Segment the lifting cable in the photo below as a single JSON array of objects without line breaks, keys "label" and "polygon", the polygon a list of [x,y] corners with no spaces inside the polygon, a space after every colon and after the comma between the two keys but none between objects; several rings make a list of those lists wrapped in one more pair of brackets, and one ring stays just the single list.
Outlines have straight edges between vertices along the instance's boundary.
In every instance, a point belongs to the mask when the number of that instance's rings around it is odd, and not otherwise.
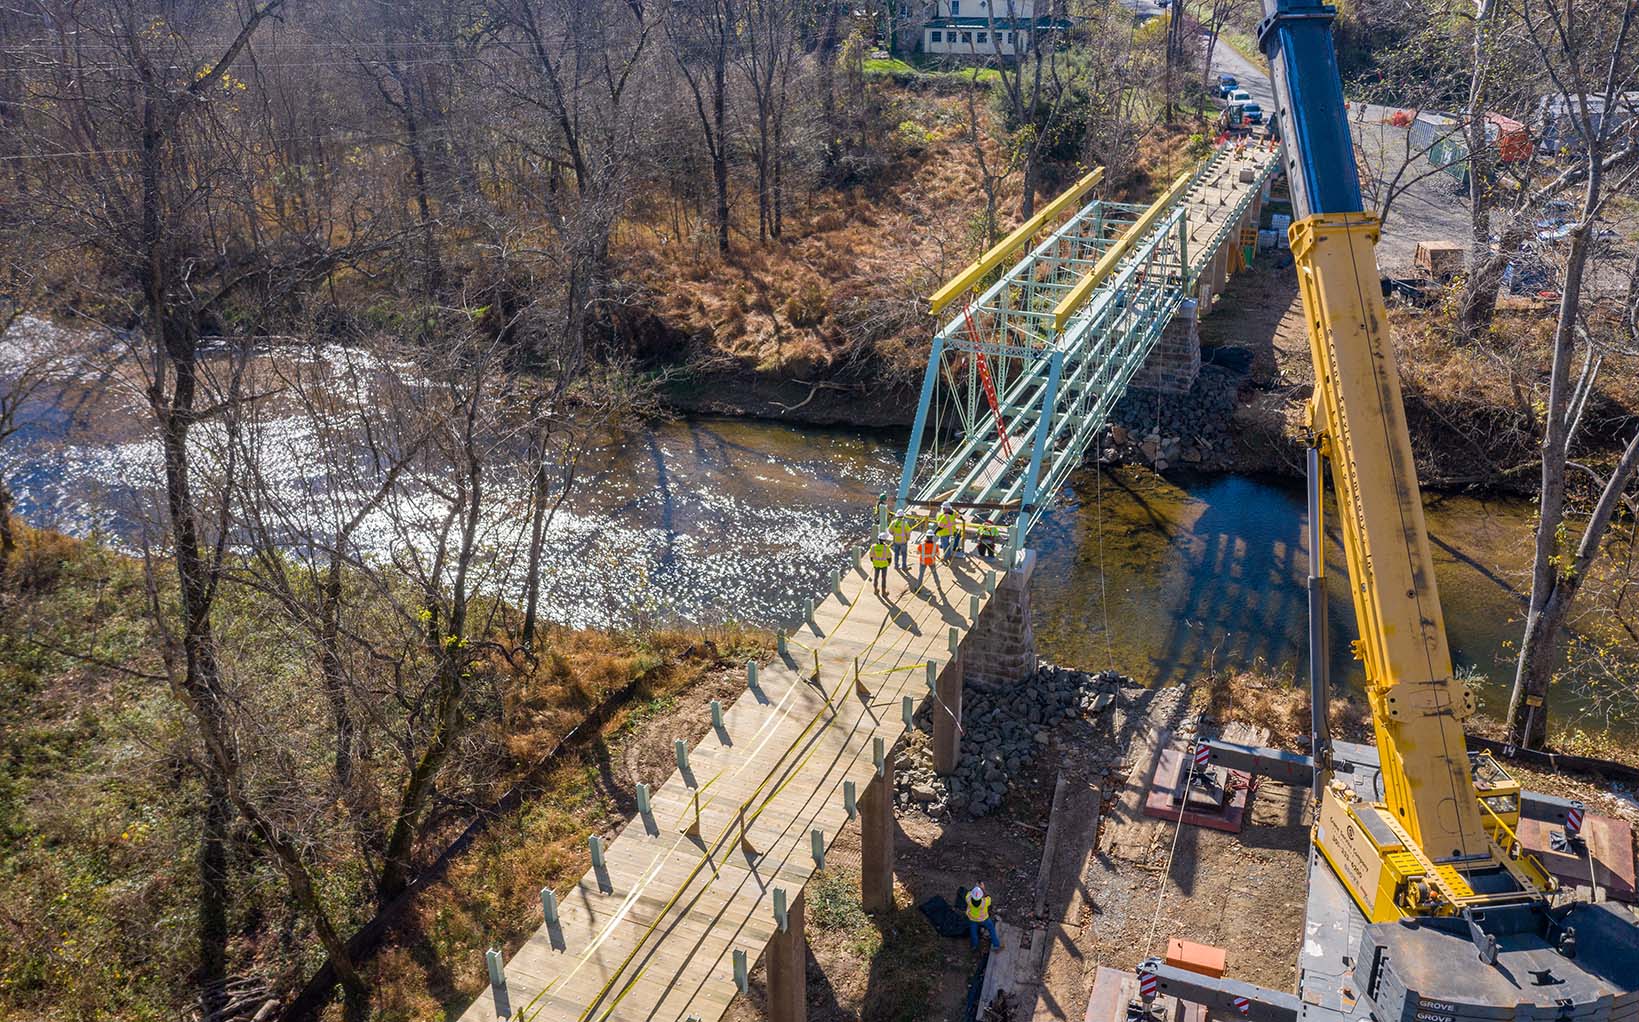
[{"label": "lifting cable", "polygon": [[1100,601],[1107,670],[1114,671],[1115,667],[1110,631],[1107,596],[1107,581],[1105,572],[1104,535],[1102,497],[1102,438],[1099,439],[1100,449],[1094,464],[1096,521],[1098,534],[1098,564],[1100,587]]},{"label": "lifting cable", "polygon": [[[1180,803],[1179,817],[1175,824],[1175,829],[1159,884],[1155,912],[1143,946],[1143,951],[1146,955],[1154,945],[1154,940],[1160,919],[1165,896],[1179,836],[1184,826],[1183,819],[1184,811],[1187,807],[1196,772],[1186,746],[1183,769],[1188,772],[1183,797]],[[1202,741],[1197,734],[1196,742]]]}]

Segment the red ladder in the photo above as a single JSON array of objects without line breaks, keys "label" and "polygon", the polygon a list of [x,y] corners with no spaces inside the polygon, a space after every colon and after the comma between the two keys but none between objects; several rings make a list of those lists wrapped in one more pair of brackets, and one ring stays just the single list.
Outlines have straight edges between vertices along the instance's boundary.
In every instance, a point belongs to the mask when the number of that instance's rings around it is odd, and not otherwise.
[{"label": "red ladder", "polygon": [[995,423],[1003,453],[1011,459],[1012,453],[1009,435],[1003,417],[987,358],[982,349],[980,339],[971,314],[971,303],[964,305],[963,312],[966,331],[975,351],[978,374],[994,417]]}]

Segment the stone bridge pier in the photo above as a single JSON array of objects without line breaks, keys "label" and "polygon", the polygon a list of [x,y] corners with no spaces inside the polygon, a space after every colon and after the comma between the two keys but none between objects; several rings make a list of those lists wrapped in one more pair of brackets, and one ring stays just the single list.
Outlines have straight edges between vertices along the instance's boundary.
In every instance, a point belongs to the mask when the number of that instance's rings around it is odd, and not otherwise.
[{"label": "stone bridge pier", "polygon": [[1036,562],[1036,551],[1026,549],[1020,554],[1017,566],[1001,575],[994,594],[961,643],[960,650],[937,677],[933,718],[933,758],[935,770],[943,775],[955,771],[960,759],[960,726],[964,688],[969,686],[984,691],[999,691],[1030,676],[1037,668],[1029,585]]},{"label": "stone bridge pier", "polygon": [[[1216,251],[1196,266],[1193,296],[1185,299],[1158,339],[1150,354],[1131,381],[1131,387],[1169,394],[1184,394],[1190,391],[1200,373],[1201,355],[1198,325],[1200,317],[1210,314],[1232,275],[1249,264],[1248,249],[1255,249],[1257,228],[1269,185],[1267,180],[1253,193],[1250,201],[1234,224],[1229,227]],[[1201,217],[1191,216],[1191,241],[1203,243],[1223,230],[1222,221],[1212,222],[1209,211]]]}]

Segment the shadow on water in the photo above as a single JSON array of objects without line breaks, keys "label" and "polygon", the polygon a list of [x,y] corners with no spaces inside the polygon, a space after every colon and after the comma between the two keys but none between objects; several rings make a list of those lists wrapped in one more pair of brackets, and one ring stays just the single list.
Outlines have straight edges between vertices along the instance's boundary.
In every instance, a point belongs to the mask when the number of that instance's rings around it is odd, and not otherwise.
[{"label": "shadow on water", "polygon": [[[1089,669],[1112,667],[1148,683],[1185,683],[1216,669],[1256,669],[1299,680],[1306,671],[1308,554],[1304,548],[1307,514],[1302,488],[1292,482],[1243,476],[1214,476],[1171,482],[1142,471],[1117,470],[1099,477],[1088,471],[1076,478],[1066,499],[1036,534],[1042,561],[1036,576],[1034,606],[1039,652],[1047,658]],[[1530,514],[1524,503],[1448,497],[1429,502],[1428,521],[1454,663],[1489,676],[1480,694],[1492,706],[1506,698],[1510,642],[1517,640]],[[1357,689],[1364,679],[1349,647],[1357,633],[1336,513],[1328,500],[1327,561],[1332,677]]]},{"label": "shadow on water", "polygon": [[[659,423],[588,457],[580,484],[551,523],[543,612],[566,625],[612,625],[672,621],[706,624],[732,619],[769,627],[789,626],[871,528],[876,495],[895,486],[904,444],[900,435],[730,419],[684,419]],[[1058,662],[1086,669],[1114,668],[1148,683],[1185,683],[1216,668],[1254,668],[1297,679],[1306,671],[1305,497],[1294,481],[1226,475],[1164,480],[1145,470],[1079,473],[1031,537],[1042,558],[1033,585],[1038,652]],[[1494,678],[1480,693],[1491,707],[1500,702],[1509,668],[1508,646],[1519,637],[1531,513],[1524,503],[1441,496],[1429,501],[1427,518],[1454,662]],[[62,418],[32,424],[43,440],[18,465],[20,512],[36,524],[133,540],[140,532],[132,481],[154,476],[152,444],[143,417],[115,409],[98,412],[98,434],[65,439]],[[1334,511],[1327,512],[1332,673],[1340,685],[1360,685],[1360,671],[1350,655],[1354,616]]]}]

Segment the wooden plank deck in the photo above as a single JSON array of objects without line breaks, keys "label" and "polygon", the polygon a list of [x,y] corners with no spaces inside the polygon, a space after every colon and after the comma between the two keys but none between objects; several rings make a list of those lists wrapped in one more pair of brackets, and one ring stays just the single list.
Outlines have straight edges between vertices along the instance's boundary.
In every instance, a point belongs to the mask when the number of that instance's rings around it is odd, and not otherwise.
[{"label": "wooden plank deck", "polygon": [[[874,738],[882,737],[889,752],[905,731],[900,698],[910,694],[919,710],[930,696],[926,663],[941,671],[951,658],[948,629],[956,628],[959,642],[972,626],[972,596],[987,606],[986,575],[1000,585],[999,561],[968,556],[930,578],[924,591],[895,569],[886,603],[872,593],[869,567],[862,561],[845,574],[842,589],[815,607],[814,619],[789,638],[786,657],[760,670],[759,684],[724,709],[724,732],[711,731],[688,752],[690,778],[677,771],[651,796],[652,814],[631,819],[605,849],[605,868],[591,870],[559,901],[559,922],[543,926],[507,959],[505,975],[513,1017],[531,1021],[719,1019],[735,993],[732,951],[746,950],[750,964],[758,961],[775,930],[772,891],[783,887],[793,903],[813,871],[810,831],[821,829],[827,848],[846,824],[843,783],[853,780],[859,797],[875,775]],[[490,1022],[498,1016],[489,989],[462,1014],[463,1022]],[[741,845],[742,819],[752,856]]]}]

